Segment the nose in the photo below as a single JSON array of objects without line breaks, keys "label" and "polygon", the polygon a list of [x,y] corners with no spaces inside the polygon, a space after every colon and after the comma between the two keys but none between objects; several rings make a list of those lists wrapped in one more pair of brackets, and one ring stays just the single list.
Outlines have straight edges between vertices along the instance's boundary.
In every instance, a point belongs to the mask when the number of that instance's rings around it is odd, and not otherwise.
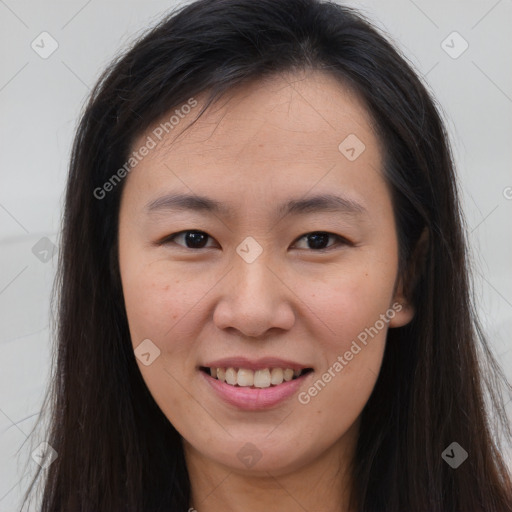
[{"label": "nose", "polygon": [[236,256],[232,268],[221,282],[221,294],[215,309],[213,319],[215,324],[219,329],[235,331],[241,336],[255,338],[264,337],[270,329],[290,330],[295,321],[295,313],[292,305],[294,294],[286,283],[284,274],[275,269],[265,258],[261,257],[250,263]]}]

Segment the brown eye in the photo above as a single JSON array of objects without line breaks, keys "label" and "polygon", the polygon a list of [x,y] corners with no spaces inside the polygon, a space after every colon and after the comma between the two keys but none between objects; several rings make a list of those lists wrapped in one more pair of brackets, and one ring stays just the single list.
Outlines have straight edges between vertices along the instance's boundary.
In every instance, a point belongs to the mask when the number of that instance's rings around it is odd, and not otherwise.
[{"label": "brown eye", "polygon": [[[308,233],[299,238],[298,240],[306,239],[306,243],[309,244],[307,248],[316,251],[324,251],[330,249],[333,245],[337,245],[341,244],[345,245],[350,243],[347,240],[340,236],[332,233],[324,232],[311,232],[313,233]],[[335,238],[338,242],[338,244],[332,244],[327,246],[330,238]]]},{"label": "brown eye", "polygon": [[[163,244],[174,242],[177,238],[183,237],[185,248],[194,249],[201,249],[205,247],[208,238],[212,238],[206,233],[201,231],[193,230],[186,230],[171,235],[164,240]],[[184,244],[178,243],[179,246]]]}]

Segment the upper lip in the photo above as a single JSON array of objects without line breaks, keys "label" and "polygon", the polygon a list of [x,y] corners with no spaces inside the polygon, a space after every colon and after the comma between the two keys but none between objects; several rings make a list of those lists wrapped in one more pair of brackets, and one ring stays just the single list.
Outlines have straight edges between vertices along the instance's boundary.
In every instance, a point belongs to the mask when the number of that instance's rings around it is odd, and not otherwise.
[{"label": "upper lip", "polygon": [[267,357],[251,360],[244,357],[232,357],[228,358],[224,358],[215,360],[200,366],[211,368],[240,368],[258,370],[269,368],[280,368],[285,369],[290,368],[296,370],[302,370],[307,368],[311,368],[311,366],[305,365],[295,361],[271,357]]}]

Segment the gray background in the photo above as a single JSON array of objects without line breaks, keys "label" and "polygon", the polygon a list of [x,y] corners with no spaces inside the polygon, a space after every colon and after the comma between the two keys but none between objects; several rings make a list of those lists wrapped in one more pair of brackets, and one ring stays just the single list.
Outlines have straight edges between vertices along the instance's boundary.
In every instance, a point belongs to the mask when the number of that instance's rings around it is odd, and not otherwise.
[{"label": "gray background", "polygon": [[[51,365],[49,296],[55,272],[56,257],[41,250],[50,247],[40,240],[45,236],[56,246],[71,142],[83,101],[110,58],[176,4],[171,1],[46,1],[0,0],[0,33],[2,52],[0,75],[1,132],[0,180],[0,512],[19,510],[18,499],[36,465],[30,458],[31,451],[44,439],[41,432],[29,436],[40,408]],[[347,2],[363,11],[401,47],[441,103],[457,161],[475,271],[475,293],[485,330],[510,380],[512,376],[512,274],[509,267],[512,260],[512,121],[512,79],[510,27],[512,23],[512,0],[453,1],[396,0]],[[44,60],[30,45],[37,44],[44,30],[58,42],[58,49]],[[463,41],[449,34],[456,30],[469,45],[465,53],[453,58],[463,47]]]}]

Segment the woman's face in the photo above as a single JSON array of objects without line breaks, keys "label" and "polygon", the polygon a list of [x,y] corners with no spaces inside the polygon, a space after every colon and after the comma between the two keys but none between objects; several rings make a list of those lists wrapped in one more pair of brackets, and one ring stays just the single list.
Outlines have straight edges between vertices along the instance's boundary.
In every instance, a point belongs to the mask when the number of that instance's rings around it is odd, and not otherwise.
[{"label": "woman's face", "polygon": [[[148,148],[126,179],[120,210],[119,241],[120,270],[132,343],[143,378],[158,405],[185,440],[186,455],[241,472],[285,474],[317,461],[320,457],[353,448],[360,415],[372,391],[380,369],[388,329],[410,322],[414,311],[400,295],[397,243],[391,196],[382,174],[382,155],[368,115],[356,96],[330,76],[316,72],[307,75],[275,78],[238,89],[208,111],[176,140],[177,136],[202,107],[199,99],[189,101],[190,108],[179,106],[158,123],[137,140],[132,149]],[[211,366],[226,383],[206,373]],[[291,370],[306,372],[289,381]]]}]

